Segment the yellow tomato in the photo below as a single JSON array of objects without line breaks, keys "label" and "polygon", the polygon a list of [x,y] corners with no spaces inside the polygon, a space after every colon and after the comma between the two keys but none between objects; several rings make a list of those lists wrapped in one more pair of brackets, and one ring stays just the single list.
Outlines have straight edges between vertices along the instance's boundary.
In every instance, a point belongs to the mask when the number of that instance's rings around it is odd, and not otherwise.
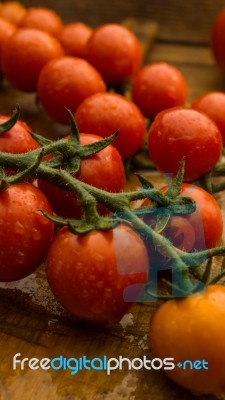
[{"label": "yellow tomato", "polygon": [[163,359],[169,357],[174,358],[175,368],[170,370],[164,370],[168,377],[183,387],[197,394],[220,394],[225,393],[225,287],[220,285],[211,285],[204,291],[183,299],[170,300],[159,307],[153,316],[150,323],[150,340],[153,356]]}]

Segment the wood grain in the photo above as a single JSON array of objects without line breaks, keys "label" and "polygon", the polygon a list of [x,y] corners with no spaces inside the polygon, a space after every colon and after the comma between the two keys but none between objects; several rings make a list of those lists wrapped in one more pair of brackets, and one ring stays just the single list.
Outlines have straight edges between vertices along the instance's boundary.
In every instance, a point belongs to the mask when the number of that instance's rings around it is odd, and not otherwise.
[{"label": "wood grain", "polygon": [[220,9],[224,7],[225,5],[223,0],[190,0],[186,1],[178,0],[143,0],[139,1],[133,0],[114,0],[110,3],[106,0],[84,0],[80,1],[68,0],[61,1],[47,0],[23,0],[22,3],[27,6],[45,6],[53,8],[62,16],[64,21],[68,22],[81,20],[94,27],[100,24],[108,22],[120,22],[128,17],[133,17],[139,19],[154,20],[160,24],[160,32],[159,36],[162,40],[179,42],[182,41],[190,43],[207,43],[209,39],[209,33],[212,22]]}]

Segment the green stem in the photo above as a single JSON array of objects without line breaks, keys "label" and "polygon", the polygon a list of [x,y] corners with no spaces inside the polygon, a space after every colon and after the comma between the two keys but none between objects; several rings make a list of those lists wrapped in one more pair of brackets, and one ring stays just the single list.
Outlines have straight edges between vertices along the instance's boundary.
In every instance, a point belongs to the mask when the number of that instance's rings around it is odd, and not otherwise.
[{"label": "green stem", "polygon": [[209,283],[210,279],[211,272],[212,268],[212,262],[213,258],[209,258],[207,262],[206,267],[203,274],[201,279],[204,284],[207,285]]},{"label": "green stem", "polygon": [[149,226],[147,225],[130,210],[128,209],[126,212],[126,220],[130,221],[134,230],[135,228],[139,234],[145,241],[150,239],[156,247],[161,249],[167,258],[171,259],[172,265],[174,272],[178,271],[178,277],[180,274],[181,278],[179,283],[181,289],[187,293],[192,292],[192,285],[190,280],[188,276],[189,272],[188,268],[184,261],[179,257],[178,253],[178,249],[173,246],[169,240],[158,233]]},{"label": "green stem", "polygon": [[186,264],[194,267],[197,266],[207,259],[211,258],[215,256],[225,256],[225,246],[220,246],[222,247],[219,247],[208,249],[202,251],[190,253],[186,253],[180,250],[178,250],[178,253],[181,258]]},{"label": "green stem", "polygon": [[[172,300],[176,298],[174,296],[160,293],[155,293],[153,292],[149,289],[146,290],[146,295],[158,300]],[[148,298],[147,299],[148,301]]]},{"label": "green stem", "polygon": [[202,281],[202,272],[200,268],[201,267],[196,266],[198,267],[190,267],[189,270],[193,276],[195,278],[200,281]]},{"label": "green stem", "polygon": [[224,269],[221,273],[216,276],[211,280],[210,280],[208,284],[210,285],[214,285],[215,284],[221,279],[225,276],[225,271]]},{"label": "green stem", "polygon": [[173,283],[172,283],[165,279],[162,279],[162,280],[166,285],[169,289],[176,290],[178,296],[181,297],[186,297],[189,293],[190,295],[190,292],[186,292],[186,291],[181,289],[180,286],[178,286]]},{"label": "green stem", "polygon": [[66,190],[73,192],[78,196],[82,207],[83,207],[85,216],[88,223],[92,223],[96,222],[99,217],[96,208],[96,200],[94,196],[86,189],[82,182],[72,176],[68,171],[62,170],[54,169],[45,165],[40,165],[36,172],[37,176],[49,182],[55,184],[57,181],[57,185]]},{"label": "green stem", "polygon": [[[112,223],[122,221],[132,226],[148,245],[149,240],[159,251],[163,249],[163,254],[171,260],[171,266],[179,279],[178,286],[183,293],[193,293],[193,285],[189,277],[189,272],[194,270],[204,259],[219,255],[225,255],[225,247],[216,248],[190,254],[182,251],[173,246],[171,242],[149,226],[129,208],[130,202],[135,200],[149,198],[156,202],[156,206],[171,207],[171,214],[182,211],[186,213],[195,211],[195,204],[189,199],[179,197],[175,197],[177,190],[177,181],[174,182],[173,190],[169,193],[171,197],[165,196],[159,189],[151,188],[143,188],[139,191],[127,193],[110,193],[87,184],[77,179],[64,169],[52,168],[50,161],[40,162],[40,157],[48,154],[59,154],[63,157],[59,159],[59,165],[61,164],[64,157],[70,159],[74,157],[82,155],[82,146],[74,146],[73,141],[62,139],[55,142],[48,143],[44,145],[40,156],[40,148],[24,154],[15,155],[0,152],[0,165],[15,170],[19,170],[22,174],[29,170],[35,173],[35,176],[58,186],[77,195],[84,210],[84,219],[89,229],[101,226],[100,219],[96,209],[97,202],[105,206],[115,213],[112,217]],[[106,225],[102,224],[102,229],[109,226],[109,220]],[[84,152],[90,153],[90,145]],[[13,183],[13,176],[9,181]],[[103,142],[100,147],[105,145]]]},{"label": "green stem", "polygon": [[0,124],[0,135],[6,132],[12,128],[16,123],[19,118],[20,113],[20,109],[18,105],[17,105],[15,109],[12,114],[12,115],[7,121]]},{"label": "green stem", "polygon": [[[147,193],[157,196],[159,193],[158,189],[143,189],[137,192],[126,193],[110,193],[99,189],[80,181],[63,169],[55,169],[50,167],[44,162],[39,165],[36,171],[36,176],[69,191],[74,192],[79,196],[82,205],[86,205],[88,217],[91,218],[91,212],[96,217],[94,201],[96,200],[110,209],[115,212],[129,212],[129,216],[134,223],[140,224],[146,235],[153,237],[157,241],[165,248],[169,248],[168,252],[170,257],[179,259],[179,255],[184,256],[184,261],[180,260],[175,262],[183,266],[185,265],[185,257],[189,261],[190,255],[180,251],[179,249],[173,250],[175,249],[168,240],[164,238],[159,234],[155,232],[141,220],[133,212],[129,210],[130,201],[146,198]],[[3,165],[8,168],[25,170],[30,167],[30,163],[34,164],[41,149],[37,149],[25,154],[14,155],[0,152],[0,165]],[[68,141],[62,140],[50,144],[44,147],[44,154],[50,153],[54,150],[62,149],[68,145]],[[205,256],[205,252],[200,252],[199,255],[191,255],[191,257],[200,259]],[[159,200],[164,200],[164,196]],[[221,252],[221,248],[216,251]]]}]

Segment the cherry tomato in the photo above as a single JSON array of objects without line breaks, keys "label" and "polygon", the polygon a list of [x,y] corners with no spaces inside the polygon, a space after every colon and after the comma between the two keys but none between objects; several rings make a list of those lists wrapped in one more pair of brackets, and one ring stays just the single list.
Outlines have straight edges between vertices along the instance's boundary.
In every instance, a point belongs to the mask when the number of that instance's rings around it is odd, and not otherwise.
[{"label": "cherry tomato", "polygon": [[44,194],[36,187],[28,183],[22,183],[10,186],[7,190],[0,192],[0,222],[1,226],[0,233],[0,281],[14,281],[25,277],[32,273],[40,264],[46,255],[54,230],[54,226],[47,218],[43,216],[40,210],[50,213],[53,213],[48,201]]},{"label": "cherry tomato", "polygon": [[4,19],[9,21],[16,25],[19,25],[20,22],[23,18],[27,11],[27,10],[20,2],[14,1],[8,1],[6,2],[1,2],[0,5],[0,17],[4,18]]},{"label": "cherry tomato", "polygon": [[64,27],[59,37],[58,38],[64,50],[66,55],[83,58],[85,58],[86,50],[86,45],[88,40],[93,32],[93,29],[86,25],[86,24],[79,22],[75,23],[72,23]]},{"label": "cherry tomato", "polygon": [[132,89],[132,98],[134,102],[141,110],[145,117],[150,118],[154,118],[160,111],[177,106],[183,106],[185,102],[187,94],[186,82],[180,71],[171,65],[163,62],[156,63],[147,65],[138,72],[133,80]]},{"label": "cherry tomato", "polygon": [[[225,287],[220,285],[215,285],[207,287],[205,292],[201,292],[184,299],[167,301],[157,309],[151,320],[150,327],[150,345],[154,356],[161,359],[168,358],[173,358],[175,365],[174,369],[164,371],[168,377],[178,384],[196,394],[207,394],[220,395],[225,393],[225,338],[224,334],[225,326]],[[199,360],[198,368],[191,368],[190,362],[195,363],[193,362]],[[177,367],[178,362],[182,364],[181,367]],[[186,359],[190,361],[185,363]]]},{"label": "cherry tomato", "polygon": [[[13,23],[9,21],[4,19],[5,18],[0,17],[0,57],[1,59],[2,49],[3,46],[5,41],[16,31],[17,27]],[[0,74],[2,74],[1,67],[1,63],[0,66]]]},{"label": "cherry tomato", "polygon": [[143,116],[135,104],[129,100],[117,94],[109,93],[100,93],[92,96],[86,99],[78,108],[75,114],[75,119],[80,131],[85,132],[93,133],[103,137],[109,136],[119,129],[119,135],[114,144],[114,145],[121,154],[122,158],[126,158],[132,155],[143,145],[146,128],[145,121]]},{"label": "cherry tomato", "polygon": [[[31,129],[24,121],[18,120],[13,127],[4,133],[0,134],[0,151],[15,154],[20,154],[28,152],[35,149],[39,147],[39,144],[33,138],[29,132]],[[9,116],[0,115],[0,125],[9,120]],[[5,169],[6,175],[12,175],[17,172],[9,169]],[[33,182],[33,178],[27,180],[30,182]]]},{"label": "cherry tomato", "polygon": [[73,315],[79,318],[101,324],[112,322],[119,321],[133,303],[137,300],[138,296],[142,291],[147,280],[148,270],[148,257],[144,244],[138,235],[130,228],[124,225],[121,225],[112,230],[104,231],[94,231],[79,236],[75,235],[64,228],[56,235],[49,251],[47,261],[47,279],[54,294],[63,307]]},{"label": "cherry tomato", "polygon": [[207,116],[195,110],[178,107],[160,112],[156,117],[149,130],[148,145],[150,156],[155,164],[162,172],[174,174],[178,171],[181,160],[185,157],[185,169],[184,180],[191,181],[197,179],[212,170],[219,159],[222,151],[222,139],[221,134],[216,124]]},{"label": "cherry tomato", "polygon": [[[82,160],[79,172],[76,176],[77,179],[96,187],[111,192],[119,192],[123,190],[125,185],[125,177],[122,159],[116,149],[111,144],[104,149],[97,153],[89,157]],[[79,200],[75,194],[59,188],[45,181],[39,180],[39,187],[46,195],[56,213],[61,216],[71,218],[81,218],[82,214],[82,209],[80,205]],[[95,135],[88,134],[80,134],[80,141],[81,145],[88,145],[103,139]],[[105,207],[101,206],[98,210],[101,214],[105,214],[109,212]]]},{"label": "cherry tomato", "polygon": [[49,33],[54,36],[58,37],[61,32],[63,28],[63,26],[62,21],[60,17],[55,11],[48,8],[42,7],[30,7],[27,11],[24,16],[20,22],[19,26],[23,28],[36,29],[48,32]]},{"label": "cherry tomato", "polygon": [[221,92],[209,92],[199,97],[192,103],[191,107],[196,110],[204,113],[208,115],[217,125],[220,130],[223,139],[223,143],[225,143],[225,120],[224,116],[225,102],[225,93]]},{"label": "cherry tomato", "polygon": [[37,87],[37,81],[41,70],[47,62],[62,55],[63,51],[61,46],[57,39],[46,32],[33,29],[18,29],[4,44],[2,51],[2,70],[4,75],[12,86],[22,91],[29,92],[36,91]]},{"label": "cherry tomato", "polygon": [[[182,215],[175,215],[171,217],[163,230],[161,234],[169,239],[173,244],[175,246],[187,252],[192,252],[198,250],[203,250],[206,248],[210,248],[214,247],[220,243],[222,239],[223,227],[223,221],[221,209],[213,196],[200,187],[186,183],[181,186],[180,196],[184,197],[188,197],[192,199],[196,202],[196,211],[190,214]],[[143,202],[142,207],[146,207],[151,201],[147,199]],[[168,187],[166,186],[161,189],[164,194],[167,191]],[[146,217],[145,220],[148,221],[150,217]],[[154,222],[151,218],[151,223],[154,224]]]},{"label": "cherry tomato", "polygon": [[74,112],[84,99],[96,93],[102,92],[106,92],[106,87],[102,78],[95,68],[86,61],[79,58],[64,56],[50,62],[41,71],[38,82],[38,95],[45,110],[51,117],[57,121],[65,124],[69,124],[69,119],[64,107],[66,107]]},{"label": "cherry tomato", "polygon": [[86,57],[89,62],[94,65],[101,74],[106,82],[109,84],[117,84],[125,81],[129,79],[137,72],[141,65],[142,61],[142,52],[140,43],[134,34],[126,28],[118,24],[105,24],[96,29],[88,41],[86,51]]},{"label": "cherry tomato", "polygon": [[223,8],[218,14],[215,19],[212,26],[211,37],[211,46],[213,54],[217,63],[222,70],[225,71],[225,8]]}]

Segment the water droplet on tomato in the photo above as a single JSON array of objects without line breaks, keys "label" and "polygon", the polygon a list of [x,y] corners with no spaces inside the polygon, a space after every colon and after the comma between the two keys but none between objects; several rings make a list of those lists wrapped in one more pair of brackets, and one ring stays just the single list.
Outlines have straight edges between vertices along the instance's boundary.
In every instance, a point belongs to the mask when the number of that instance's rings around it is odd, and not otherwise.
[{"label": "water droplet on tomato", "polygon": [[[36,214],[38,218],[38,222],[43,225],[47,225],[49,223],[49,219],[42,214],[41,211],[37,210],[39,211],[36,211]],[[42,208],[44,209],[45,207],[43,206]]]},{"label": "water droplet on tomato", "polygon": [[40,222],[42,225],[46,225],[49,224],[49,219],[47,217],[43,216],[42,217],[41,219],[40,217]]},{"label": "water droplet on tomato", "polygon": [[16,255],[16,263],[18,264],[22,264],[24,263],[25,255],[23,252],[19,251]]},{"label": "water droplet on tomato", "polygon": [[25,228],[23,224],[20,223],[22,222],[16,221],[16,223],[14,225],[14,231],[19,234],[23,234],[25,232]]},{"label": "water droplet on tomato", "polygon": [[32,238],[36,241],[40,240],[41,239],[41,235],[40,231],[34,228],[32,230]]}]

